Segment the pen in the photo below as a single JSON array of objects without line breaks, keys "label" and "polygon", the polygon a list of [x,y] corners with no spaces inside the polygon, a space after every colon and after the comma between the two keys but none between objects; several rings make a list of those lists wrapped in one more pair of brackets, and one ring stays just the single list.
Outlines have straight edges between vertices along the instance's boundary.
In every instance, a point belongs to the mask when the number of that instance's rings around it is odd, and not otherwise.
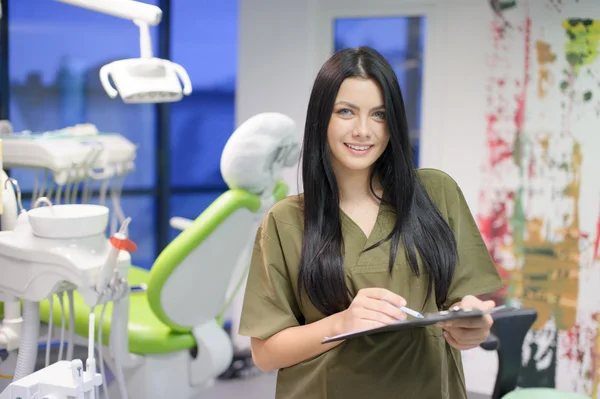
[{"label": "pen", "polygon": [[414,317],[419,318],[424,318],[424,317],[421,313],[406,307],[403,306],[399,307],[399,309],[408,314]]}]

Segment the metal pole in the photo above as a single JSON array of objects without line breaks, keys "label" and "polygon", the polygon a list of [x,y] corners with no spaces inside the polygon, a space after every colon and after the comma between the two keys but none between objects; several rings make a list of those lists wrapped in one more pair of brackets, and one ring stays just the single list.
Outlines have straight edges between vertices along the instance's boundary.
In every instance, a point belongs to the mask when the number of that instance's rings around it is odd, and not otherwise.
[{"label": "metal pole", "polygon": [[[156,125],[157,129],[156,136],[156,182],[157,186],[156,207],[156,246],[157,256],[167,245],[169,241],[170,198],[171,194],[170,169],[171,164],[170,157],[170,103],[162,103],[156,105]],[[159,0],[159,6],[162,10],[163,14],[162,20],[158,27],[158,53],[160,58],[166,59],[170,59],[171,8],[171,0]]]}]

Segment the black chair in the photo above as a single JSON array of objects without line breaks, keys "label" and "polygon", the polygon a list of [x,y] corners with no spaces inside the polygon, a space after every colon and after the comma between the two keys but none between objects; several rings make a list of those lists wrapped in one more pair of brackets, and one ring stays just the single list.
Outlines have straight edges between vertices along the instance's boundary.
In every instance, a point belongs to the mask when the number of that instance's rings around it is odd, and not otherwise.
[{"label": "black chair", "polygon": [[506,313],[500,312],[494,315],[494,323],[491,329],[491,333],[487,340],[479,346],[486,350],[493,350],[497,351],[498,357],[498,372],[492,396],[491,399],[499,399],[516,389],[518,378],[522,365],[522,349],[525,337],[527,333],[537,318],[537,311],[534,309],[518,309]]},{"label": "black chair", "polygon": [[493,393],[491,399],[497,399],[584,399],[589,397],[580,394],[560,391],[552,388],[532,388],[516,389],[519,375],[522,367],[522,349],[525,337],[527,333],[537,318],[537,311],[533,309],[520,309],[505,313],[494,314],[494,323],[491,329],[491,333],[487,340],[479,346],[484,349],[497,351],[498,357],[498,372]]}]

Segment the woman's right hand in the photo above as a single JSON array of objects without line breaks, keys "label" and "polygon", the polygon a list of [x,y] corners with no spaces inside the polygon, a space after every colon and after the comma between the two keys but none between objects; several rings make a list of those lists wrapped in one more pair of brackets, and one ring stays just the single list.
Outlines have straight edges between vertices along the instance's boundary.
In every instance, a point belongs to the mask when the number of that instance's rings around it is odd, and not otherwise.
[{"label": "woman's right hand", "polygon": [[406,305],[406,300],[400,296],[388,290],[381,288],[367,288],[359,290],[348,309],[339,314],[338,331],[337,335],[347,333],[380,327],[391,324],[397,321],[406,319],[406,314],[398,308]]}]

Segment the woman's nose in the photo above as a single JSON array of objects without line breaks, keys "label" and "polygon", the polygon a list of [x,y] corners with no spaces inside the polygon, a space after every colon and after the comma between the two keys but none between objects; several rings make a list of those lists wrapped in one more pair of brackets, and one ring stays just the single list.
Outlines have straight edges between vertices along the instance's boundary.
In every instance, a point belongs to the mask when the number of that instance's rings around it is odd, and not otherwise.
[{"label": "woman's nose", "polygon": [[371,135],[367,120],[363,120],[357,119],[357,124],[355,127],[353,134],[354,137],[361,137],[370,138]]}]

